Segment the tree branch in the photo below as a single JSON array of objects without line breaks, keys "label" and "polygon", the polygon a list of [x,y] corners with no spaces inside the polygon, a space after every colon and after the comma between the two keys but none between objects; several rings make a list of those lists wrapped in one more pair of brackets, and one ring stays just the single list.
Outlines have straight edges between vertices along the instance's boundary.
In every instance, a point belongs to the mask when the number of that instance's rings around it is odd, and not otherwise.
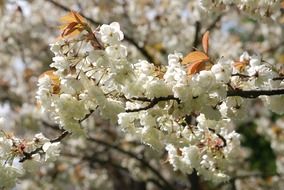
[{"label": "tree branch", "polygon": [[85,120],[91,116],[94,111],[95,110],[89,110],[91,111],[87,114],[85,116],[83,119],[79,120],[79,123],[83,122]]},{"label": "tree branch", "polygon": [[[118,169],[126,172],[129,173],[130,178],[132,177],[128,168],[122,166],[113,162],[112,160],[108,159],[103,159],[97,158],[97,151],[96,153],[90,156],[84,156],[80,158],[83,161],[85,161],[89,163],[91,167],[94,167],[94,163],[96,163],[107,166],[111,166]],[[162,189],[165,187],[160,183],[160,182],[153,178],[148,178],[147,177],[146,182],[154,183],[153,184]],[[62,155],[68,157],[75,158],[79,155],[71,154],[73,153],[64,152]]]},{"label": "tree branch", "polygon": [[201,25],[200,21],[196,21],[195,24],[195,33],[194,40],[192,46],[192,50],[195,50],[199,44],[200,40],[199,42],[199,35],[201,27]]},{"label": "tree branch", "polygon": [[[39,147],[34,150],[30,152],[23,152],[24,157],[22,157],[19,161],[19,162],[23,162],[27,160],[32,158],[32,155],[36,154],[44,150],[43,149],[42,150],[43,145],[40,147]],[[69,133],[71,132],[65,131],[61,133],[61,135],[54,139],[50,140],[51,143],[59,142],[63,139],[68,135],[72,133]]]},{"label": "tree branch", "polygon": [[269,96],[278,95],[284,95],[284,89],[280,89],[266,90],[243,90],[237,89],[233,89],[228,91],[227,92],[227,96],[237,96],[245,98],[256,98],[263,95]]},{"label": "tree branch", "polygon": [[[53,129],[61,131],[61,135],[57,137],[54,139],[50,140],[51,143],[59,142],[63,139],[68,135],[72,133],[70,132],[60,128],[58,125],[52,125],[45,121],[41,121],[42,123],[43,124],[47,126],[52,128]],[[18,161],[20,162],[24,162],[24,161],[32,158],[32,154],[33,155],[42,151],[43,151],[42,147],[44,146],[42,145],[43,146],[39,147],[34,150],[30,152],[23,152],[24,157],[23,157]],[[86,115],[83,119],[79,120],[79,123],[83,122],[85,120],[90,117],[94,110],[90,110],[90,113]]]},{"label": "tree branch", "polygon": [[220,13],[222,14],[219,14],[207,28],[205,31],[206,33],[206,31],[210,31],[214,29],[216,26],[216,25],[221,19],[224,13]]},{"label": "tree branch", "polygon": [[141,163],[141,164],[149,169],[154,174],[164,183],[165,187],[165,189],[171,190],[175,190],[174,189],[168,181],[161,175],[159,171],[158,171],[154,168],[146,161],[142,158],[139,157],[133,153],[122,149],[120,147],[113,145],[101,140],[97,139],[93,137],[88,137],[88,140],[102,145],[118,151],[119,152],[135,159]]},{"label": "tree branch", "polygon": [[[269,96],[280,95],[284,95],[284,89],[263,90],[247,90],[235,89],[231,89],[227,91],[227,97],[233,96],[237,96],[245,98],[256,98],[263,95]],[[178,102],[176,103],[180,103],[181,101],[180,99],[173,96],[174,95],[170,95],[166,97],[156,97],[152,99],[149,99],[145,97],[136,97],[129,99],[132,100],[136,100],[146,102],[150,102],[147,106],[139,108],[133,109],[127,109],[124,111],[128,113],[133,112],[138,112],[143,110],[147,110],[154,107],[157,104],[162,101],[174,100]]]},{"label": "tree branch", "polygon": [[199,176],[197,175],[197,171],[194,169],[192,173],[193,174],[187,175],[189,181],[191,185],[191,188],[189,189],[194,190],[200,190],[202,189],[200,183]]},{"label": "tree branch", "polygon": [[143,110],[147,110],[154,107],[157,104],[162,101],[174,100],[178,102],[179,103],[180,103],[180,99],[177,98],[172,95],[170,95],[166,97],[156,97],[149,101],[149,99],[145,98],[133,98],[134,100],[145,101],[150,102],[147,106],[135,109],[126,109],[125,112],[138,112]]}]

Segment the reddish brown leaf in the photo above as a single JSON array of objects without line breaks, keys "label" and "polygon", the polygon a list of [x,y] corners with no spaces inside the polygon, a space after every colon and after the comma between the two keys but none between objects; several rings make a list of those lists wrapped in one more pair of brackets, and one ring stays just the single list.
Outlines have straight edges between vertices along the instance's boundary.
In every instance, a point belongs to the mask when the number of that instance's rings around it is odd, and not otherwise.
[{"label": "reddish brown leaf", "polygon": [[71,12],[64,16],[60,18],[61,23],[62,21],[62,26],[59,28],[62,30],[61,37],[70,37],[79,34],[85,29],[87,29],[87,25],[88,26],[85,19],[78,13],[74,11],[71,11]]},{"label": "reddish brown leaf", "polygon": [[196,73],[200,72],[200,71],[205,69],[205,63],[203,61],[199,61],[191,64],[187,67],[187,71],[188,75],[196,74]]},{"label": "reddish brown leaf", "polygon": [[202,43],[203,49],[206,54],[208,54],[209,44],[209,36],[210,32],[208,31],[207,30],[203,36],[202,41]]},{"label": "reddish brown leaf", "polygon": [[76,22],[81,24],[86,23],[86,20],[78,13],[74,11],[72,11],[70,12],[64,16],[60,18],[60,22],[63,23],[65,23]]},{"label": "reddish brown leaf", "polygon": [[78,13],[74,11],[72,11],[73,16],[79,24],[84,25],[86,22],[84,18]]},{"label": "reddish brown leaf", "polygon": [[209,59],[208,55],[203,52],[199,51],[193,51],[195,52],[191,52],[185,56],[182,60],[182,64],[187,64],[199,62],[204,62],[209,61]]},{"label": "reddish brown leaf", "polygon": [[69,31],[76,27],[77,25],[77,23],[75,22],[71,22],[73,23],[70,23],[64,27],[62,32],[61,35],[63,37],[69,35],[66,33],[71,33],[67,31]]},{"label": "reddish brown leaf", "polygon": [[71,36],[79,34],[82,30],[82,29],[77,27],[73,27],[73,28],[68,29],[62,32],[65,32],[63,33],[62,33],[62,37],[67,36],[71,37]]}]

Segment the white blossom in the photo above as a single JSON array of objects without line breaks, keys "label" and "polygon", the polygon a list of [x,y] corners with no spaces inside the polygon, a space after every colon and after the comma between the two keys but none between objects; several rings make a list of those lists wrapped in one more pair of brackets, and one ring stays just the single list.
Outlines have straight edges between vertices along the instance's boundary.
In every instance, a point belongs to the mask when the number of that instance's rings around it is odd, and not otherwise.
[{"label": "white blossom", "polygon": [[45,161],[57,159],[55,158],[58,157],[60,153],[60,142],[58,142],[50,143],[52,142],[49,142],[45,143],[42,147],[42,148],[45,153]]},{"label": "white blossom", "polygon": [[114,22],[109,25],[103,24],[100,28],[101,39],[103,43],[111,45],[116,44],[124,38],[124,34],[120,31],[120,27],[119,23],[115,22]]}]

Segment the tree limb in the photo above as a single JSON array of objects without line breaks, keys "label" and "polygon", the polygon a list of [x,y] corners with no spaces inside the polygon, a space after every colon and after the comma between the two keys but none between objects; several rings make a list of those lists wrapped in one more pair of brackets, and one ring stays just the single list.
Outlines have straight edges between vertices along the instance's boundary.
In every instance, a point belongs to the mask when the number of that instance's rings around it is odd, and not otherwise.
[{"label": "tree limb", "polygon": [[161,175],[159,171],[158,171],[154,168],[146,161],[142,158],[139,157],[133,153],[120,148],[120,147],[113,145],[99,139],[97,139],[93,137],[88,137],[88,140],[102,145],[118,151],[119,152],[135,159],[141,163],[141,164],[149,169],[154,174],[164,183],[165,187],[165,189],[171,190],[175,190],[174,189],[170,183]]},{"label": "tree limb", "polygon": [[196,21],[195,24],[195,33],[194,40],[192,46],[192,50],[195,50],[197,47],[200,41],[199,40],[199,35],[201,27],[201,25],[200,21]]},{"label": "tree limb", "polygon": [[[147,106],[135,109],[126,109],[125,112],[136,112],[144,110],[147,110],[154,107],[157,104],[162,101],[174,100],[178,102],[179,103],[180,103],[180,99],[177,98],[172,95],[165,97],[157,97],[153,98]],[[146,101],[149,102],[149,99],[145,98],[134,98],[134,100]]]},{"label": "tree limb", "polygon": [[284,89],[280,89],[266,90],[243,90],[237,89],[233,89],[226,92],[228,97],[233,96],[237,96],[245,98],[256,98],[263,95],[269,96],[278,95],[284,95]]},{"label": "tree limb", "polygon": [[[32,158],[33,155],[38,153],[42,151],[43,151],[43,145],[30,152],[23,152],[24,157],[22,157],[19,161],[19,162],[23,162],[27,160]],[[63,139],[68,135],[72,133],[69,133],[71,132],[65,131],[61,133],[61,135],[54,139],[50,140],[51,143],[59,142]]]}]

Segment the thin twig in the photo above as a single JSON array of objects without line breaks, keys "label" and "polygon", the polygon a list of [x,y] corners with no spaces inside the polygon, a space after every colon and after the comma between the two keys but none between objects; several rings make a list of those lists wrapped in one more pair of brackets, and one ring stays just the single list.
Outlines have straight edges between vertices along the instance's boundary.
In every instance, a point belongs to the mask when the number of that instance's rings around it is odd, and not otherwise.
[{"label": "thin twig", "polygon": [[[126,109],[125,112],[138,112],[143,110],[147,110],[154,107],[157,104],[162,101],[174,100],[178,102],[179,103],[180,103],[180,99],[177,98],[171,95],[170,96],[164,97],[157,97],[153,98],[147,106],[139,108],[133,109]],[[136,100],[143,101],[143,98],[135,98]],[[144,99],[148,102],[149,102],[149,99]]]},{"label": "thin twig", "polygon": [[83,119],[79,120],[79,124],[80,123],[87,119],[91,116],[94,111],[95,110],[89,110],[91,111],[87,114],[85,116]]},{"label": "thin twig", "polygon": [[236,76],[244,78],[248,78],[252,77],[244,74],[239,73],[235,73],[230,76]]},{"label": "thin twig", "polygon": [[192,46],[192,50],[195,50],[199,44],[200,40],[199,41],[199,37],[201,26],[201,25],[200,21],[196,21],[195,24],[195,33],[194,40]]},{"label": "thin twig", "polygon": [[201,190],[200,182],[199,177],[197,174],[197,171],[194,169],[192,173],[193,174],[187,175],[189,181],[191,185],[191,190]]},{"label": "thin twig", "polygon": [[224,13],[220,13],[222,14],[219,14],[207,28],[205,31],[206,33],[206,31],[210,31],[214,29],[219,21],[220,21]]}]

